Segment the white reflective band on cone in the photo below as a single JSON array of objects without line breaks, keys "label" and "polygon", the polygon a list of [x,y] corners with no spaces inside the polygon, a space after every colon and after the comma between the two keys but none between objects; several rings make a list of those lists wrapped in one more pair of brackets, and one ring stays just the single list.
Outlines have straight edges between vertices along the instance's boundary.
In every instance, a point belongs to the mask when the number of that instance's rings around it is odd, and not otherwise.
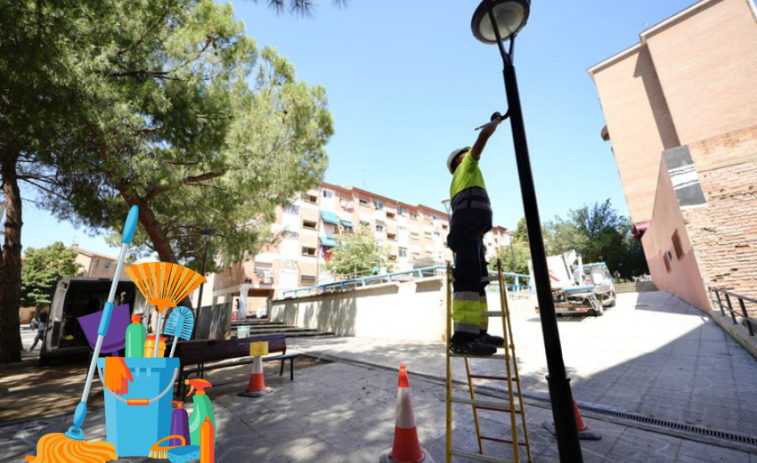
[{"label": "white reflective band on cone", "polygon": [[400,387],[398,389],[396,413],[396,428],[409,429],[417,427],[412,406],[410,392],[409,388]]},{"label": "white reflective band on cone", "polygon": [[262,374],[263,372],[262,357],[257,356],[253,358],[252,369],[252,374]]}]

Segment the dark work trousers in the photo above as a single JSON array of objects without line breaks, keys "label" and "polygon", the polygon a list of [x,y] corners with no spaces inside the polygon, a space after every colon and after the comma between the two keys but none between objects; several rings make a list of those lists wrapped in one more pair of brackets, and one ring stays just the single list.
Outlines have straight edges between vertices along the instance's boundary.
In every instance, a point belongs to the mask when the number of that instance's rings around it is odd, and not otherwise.
[{"label": "dark work trousers", "polygon": [[447,240],[448,247],[455,253],[453,304],[454,333],[452,342],[470,342],[488,329],[488,317],[482,314],[487,310],[485,287],[489,284],[482,278],[488,276],[488,271],[483,242],[483,237],[492,227],[492,216],[490,211],[468,208],[455,211],[452,218],[450,230]]}]

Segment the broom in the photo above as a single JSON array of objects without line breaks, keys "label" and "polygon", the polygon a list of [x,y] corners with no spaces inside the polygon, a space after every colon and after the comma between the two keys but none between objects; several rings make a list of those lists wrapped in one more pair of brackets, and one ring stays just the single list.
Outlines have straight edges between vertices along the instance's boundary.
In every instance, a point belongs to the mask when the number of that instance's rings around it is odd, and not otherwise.
[{"label": "broom", "polygon": [[[156,344],[160,334],[163,313],[166,307],[175,308],[180,301],[190,292],[205,281],[204,277],[189,269],[180,265],[160,262],[153,262],[134,265],[126,269],[126,272],[135,283],[144,296],[148,300],[148,304],[155,305],[158,311],[158,318]],[[154,358],[159,353],[157,344],[154,349]]]},{"label": "broom", "polygon": [[25,461],[39,463],[56,463],[64,461],[96,463],[118,459],[114,445],[104,441],[85,442],[83,432],[80,428],[85,419],[87,411],[87,402],[97,361],[102,347],[104,337],[107,333],[113,309],[116,290],[128,246],[131,242],[136,228],[138,217],[138,206],[131,207],[125,223],[122,239],[122,245],[107,301],[103,308],[103,312],[98,330],[98,335],[92,359],[87,375],[81,402],[77,405],[73,420],[74,425],[64,434],[49,434],[42,437],[39,441],[37,447],[37,456],[26,456]]}]

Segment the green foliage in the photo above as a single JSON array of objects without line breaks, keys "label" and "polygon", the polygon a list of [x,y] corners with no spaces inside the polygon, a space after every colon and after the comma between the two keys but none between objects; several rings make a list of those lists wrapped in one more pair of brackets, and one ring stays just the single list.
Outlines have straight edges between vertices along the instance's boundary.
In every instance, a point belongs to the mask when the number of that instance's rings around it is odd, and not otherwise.
[{"label": "green foliage", "polygon": [[48,207],[58,218],[72,220],[96,232],[121,229],[126,211],[131,204],[140,206],[140,226],[132,244],[143,254],[156,251],[161,261],[178,262],[199,270],[204,248],[203,228],[215,228],[211,251],[223,254],[227,263],[241,260],[246,253],[254,254],[270,235],[267,225],[274,217],[276,206],[289,203],[293,195],[319,183],[327,164],[325,145],[333,132],[332,118],[326,107],[325,90],[296,80],[293,66],[272,48],[257,49],[253,40],[245,35],[242,22],[236,21],[230,4],[216,4],[211,0],[179,1],[160,6],[146,0],[141,2],[107,2],[118,16],[104,16],[112,31],[92,55],[83,57],[84,80],[98,89],[83,102],[82,122],[54,152],[45,152],[34,182],[45,192]]},{"label": "green foliage", "polygon": [[[312,0],[265,0],[269,7],[277,11],[277,13],[282,14],[288,11],[293,14],[305,17],[311,17],[316,6]],[[332,0],[332,5],[341,8],[347,6],[349,0]],[[257,4],[261,0],[252,0]]]},{"label": "green foliage", "polygon": [[596,203],[593,207],[584,206],[578,209],[569,211],[566,219],[559,217],[545,224],[544,235],[547,255],[557,255],[574,249],[582,255],[584,263],[605,262],[612,273],[619,272],[622,278],[628,279],[648,272],[646,261],[641,244],[631,236],[632,225],[628,219],[618,215],[608,199],[602,203]]},{"label": "green foliage", "polygon": [[375,267],[382,267],[386,265],[386,250],[381,246],[379,241],[368,227],[359,225],[353,234],[341,234],[333,237],[341,247],[332,248],[330,261],[326,264],[326,268],[335,275],[369,275]]},{"label": "green foliage", "polygon": [[25,255],[24,264],[22,268],[22,285],[21,290],[22,304],[26,306],[49,306],[56,282],[60,277],[73,276],[77,274],[81,265],[75,262],[78,255],[76,250],[66,248],[62,242],[56,242],[44,248],[27,248]]},{"label": "green foliage", "polygon": [[496,258],[490,262],[490,268],[496,271],[496,263],[497,259],[501,260],[503,264],[503,270],[506,272],[513,272],[513,262],[514,260],[515,273],[529,275],[529,270],[528,263],[530,259],[530,252],[527,241],[513,240],[512,247],[512,253],[510,246],[502,246],[497,249]]}]

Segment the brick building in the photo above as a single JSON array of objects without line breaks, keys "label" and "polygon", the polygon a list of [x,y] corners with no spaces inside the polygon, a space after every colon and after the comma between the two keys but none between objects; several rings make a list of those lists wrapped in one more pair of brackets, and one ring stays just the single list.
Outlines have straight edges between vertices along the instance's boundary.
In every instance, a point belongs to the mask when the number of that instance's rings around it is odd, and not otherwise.
[{"label": "brick building", "polygon": [[[283,291],[300,287],[307,287],[334,281],[334,276],[325,270],[326,254],[335,244],[334,235],[351,232],[356,226],[370,227],[386,251],[389,266],[396,271],[443,264],[452,259],[451,251],[446,248],[446,239],[449,229],[449,217],[447,213],[427,206],[410,204],[358,188],[323,183],[316,189],[309,190],[289,206],[277,209],[272,231],[277,237],[274,244],[265,245],[257,255],[245,262],[231,266],[212,278],[213,298],[220,302],[234,300],[247,293],[246,310],[255,312]],[[494,227],[484,240],[489,256],[495,254],[497,248],[509,245],[509,238],[504,227]]]},{"label": "brick building", "polygon": [[705,286],[715,286],[753,297],[757,296],[757,10],[752,0],[702,0],[670,18],[642,32],[640,43],[588,69],[598,90],[607,125],[602,136],[611,141],[632,219],[642,242],[653,279],[661,289],[668,290],[706,311],[711,310]]}]

